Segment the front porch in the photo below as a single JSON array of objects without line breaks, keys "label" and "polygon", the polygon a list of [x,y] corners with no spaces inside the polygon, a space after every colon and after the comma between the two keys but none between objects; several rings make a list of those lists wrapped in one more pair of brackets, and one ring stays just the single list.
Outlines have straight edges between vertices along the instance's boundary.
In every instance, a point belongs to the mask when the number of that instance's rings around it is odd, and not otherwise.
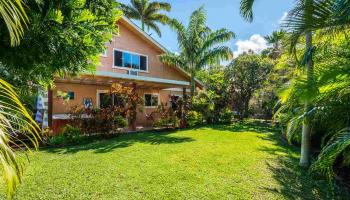
[{"label": "front porch", "polygon": [[112,105],[118,104],[117,97],[112,93],[115,93],[113,86],[117,84],[131,89],[136,92],[138,96],[144,99],[143,105],[138,105],[138,107],[142,107],[142,113],[139,108],[136,115],[136,121],[132,130],[150,130],[153,122],[146,117],[157,109],[158,105],[170,106],[170,96],[176,96],[183,97],[189,90],[190,83],[185,81],[178,81],[137,76],[128,75],[127,78],[123,77],[118,77],[102,76],[100,72],[100,75],[86,75],[76,78],[55,79],[55,88],[52,88],[49,92],[49,125],[55,134],[59,133],[61,127],[68,123],[70,116],[69,114],[72,107],[77,106],[90,106],[94,108],[103,108],[109,104]]}]

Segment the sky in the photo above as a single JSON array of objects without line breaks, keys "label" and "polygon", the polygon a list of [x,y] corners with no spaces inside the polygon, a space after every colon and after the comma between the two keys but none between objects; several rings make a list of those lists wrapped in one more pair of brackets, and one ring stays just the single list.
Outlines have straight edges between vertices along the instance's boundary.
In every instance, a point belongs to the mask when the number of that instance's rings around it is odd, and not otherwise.
[{"label": "sky", "polygon": [[[207,25],[213,30],[225,28],[235,33],[236,37],[226,44],[234,51],[235,56],[250,49],[258,53],[268,46],[263,36],[269,35],[272,31],[279,29],[280,22],[285,18],[288,11],[294,6],[294,0],[256,0],[253,9],[254,17],[253,22],[249,23],[242,18],[239,11],[240,0],[157,0],[160,1],[167,2],[172,5],[172,9],[168,16],[175,18],[186,25],[192,12],[196,9],[203,5],[207,14]],[[179,51],[176,39],[176,34],[167,26],[160,25],[162,36],[160,39],[155,32],[150,31],[151,36],[159,42],[166,48],[171,51],[175,52]],[[129,4],[130,0],[117,0],[122,3]],[[141,23],[134,21],[137,25]]]}]

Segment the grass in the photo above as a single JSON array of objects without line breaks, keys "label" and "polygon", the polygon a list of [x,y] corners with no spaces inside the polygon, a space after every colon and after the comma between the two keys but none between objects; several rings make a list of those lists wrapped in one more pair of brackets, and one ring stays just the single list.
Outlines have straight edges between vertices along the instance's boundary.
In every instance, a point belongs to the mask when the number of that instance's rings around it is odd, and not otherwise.
[{"label": "grass", "polygon": [[266,125],[254,122],[245,122],[229,126],[219,125],[164,133],[148,132],[126,135],[108,140],[96,141],[87,144],[62,148],[45,149],[37,152],[30,156],[30,161],[25,170],[24,182],[19,186],[15,199],[337,199],[346,198],[344,194],[340,194],[339,190],[329,187],[324,181],[312,179],[306,172],[298,168],[298,150],[283,143],[273,129]]}]

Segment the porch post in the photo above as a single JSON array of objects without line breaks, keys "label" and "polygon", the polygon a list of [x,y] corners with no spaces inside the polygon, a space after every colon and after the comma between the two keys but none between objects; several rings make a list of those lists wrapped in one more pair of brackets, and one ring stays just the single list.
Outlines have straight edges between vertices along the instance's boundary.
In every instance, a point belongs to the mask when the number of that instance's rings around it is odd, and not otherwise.
[{"label": "porch post", "polygon": [[187,125],[186,119],[187,107],[187,99],[186,88],[183,88],[183,101],[181,117],[180,127],[183,128],[185,128]]},{"label": "porch post", "polygon": [[52,120],[53,104],[53,96],[51,88],[51,86],[48,86],[48,125],[50,129],[54,128],[52,126]]},{"label": "porch post", "polygon": [[[130,127],[132,131],[135,131],[136,129],[136,125],[137,109],[137,103],[131,100],[131,110],[129,118]],[[137,86],[135,82],[132,85],[132,94],[135,94],[136,92]]]}]

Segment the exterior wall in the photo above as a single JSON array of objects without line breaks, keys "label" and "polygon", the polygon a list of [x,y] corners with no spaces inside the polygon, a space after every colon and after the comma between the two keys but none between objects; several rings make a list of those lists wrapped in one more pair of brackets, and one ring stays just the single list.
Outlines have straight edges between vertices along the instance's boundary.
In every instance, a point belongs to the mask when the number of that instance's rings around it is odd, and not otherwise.
[{"label": "exterior wall", "polygon": [[[93,107],[97,107],[97,90],[109,90],[110,88],[109,86],[95,85],[82,84],[72,83],[56,83],[56,87],[52,89],[53,91],[53,115],[61,114],[65,114],[69,112],[70,108],[77,105],[82,105],[84,98],[91,98],[93,103]],[[159,104],[163,103],[164,105],[169,106],[170,99],[170,95],[176,94],[179,95],[183,94],[180,92],[167,91],[163,90],[148,88],[150,89],[137,89],[137,93],[142,97],[144,97],[144,94],[159,94]],[[150,114],[157,109],[154,107],[147,107],[143,106],[143,112],[138,112],[136,124],[139,126],[152,126],[152,121],[148,120],[146,116]],[[61,98],[56,95],[58,95],[58,91],[65,92],[69,91],[74,92],[74,100],[70,100],[66,101]]]},{"label": "exterior wall", "polygon": [[113,59],[114,53],[113,49],[117,49],[136,53],[144,55],[148,57],[148,72],[139,72],[139,76],[153,77],[173,80],[184,81],[188,81],[190,79],[173,67],[167,66],[160,62],[159,57],[163,52],[158,49],[141,37],[133,29],[129,28],[124,24],[120,22],[119,25],[119,30],[120,34],[113,36],[113,40],[107,44],[107,57],[101,56],[100,58],[101,66],[98,67],[97,70],[104,71],[109,71],[119,73],[126,74],[127,70],[119,68],[113,68]]},{"label": "exterior wall", "polygon": [[[83,103],[83,98],[91,98],[94,106],[96,106],[96,100],[97,90],[107,90],[111,89],[107,86],[91,85],[78,84],[68,83],[56,83],[55,85],[56,87],[52,89],[53,91],[53,114],[64,114],[68,112],[72,106],[78,105],[82,105]],[[60,97],[58,97],[58,91],[64,92],[73,91],[75,96],[74,100],[65,101]]]}]

